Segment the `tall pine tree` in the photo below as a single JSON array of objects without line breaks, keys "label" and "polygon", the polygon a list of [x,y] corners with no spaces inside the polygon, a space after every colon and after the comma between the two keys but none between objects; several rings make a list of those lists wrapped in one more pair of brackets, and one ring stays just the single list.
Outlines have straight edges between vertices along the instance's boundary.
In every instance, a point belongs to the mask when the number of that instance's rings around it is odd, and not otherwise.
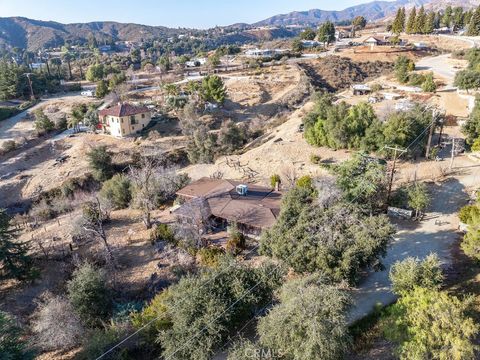
[{"label": "tall pine tree", "polygon": [[442,25],[448,27],[450,27],[452,22],[452,15],[453,11],[451,6],[447,6],[447,7],[442,18]]},{"label": "tall pine tree", "polygon": [[406,30],[407,34],[412,34],[415,32],[416,20],[416,9],[414,6],[410,13],[406,26]]},{"label": "tall pine tree", "polygon": [[414,33],[419,34],[423,34],[427,18],[424,7],[422,5],[419,10],[418,14],[416,16],[414,28]]},{"label": "tall pine tree", "polygon": [[20,280],[31,279],[34,275],[33,262],[30,256],[27,254],[28,250],[28,246],[24,243],[15,241],[12,230],[9,229],[9,218],[4,209],[0,209],[0,279],[10,279],[14,278]]},{"label": "tall pine tree", "polygon": [[401,34],[404,31],[405,27],[405,8],[403,7],[397,10],[396,16],[392,24],[392,33],[396,34],[397,35]]},{"label": "tall pine tree", "polygon": [[435,12],[431,11],[433,12],[428,13],[427,18],[427,19],[424,25],[423,32],[425,34],[432,34],[434,30],[435,26],[434,27],[435,19]]},{"label": "tall pine tree", "polygon": [[471,36],[476,36],[480,35],[480,5],[473,13],[470,19],[469,25],[468,28],[468,35]]}]

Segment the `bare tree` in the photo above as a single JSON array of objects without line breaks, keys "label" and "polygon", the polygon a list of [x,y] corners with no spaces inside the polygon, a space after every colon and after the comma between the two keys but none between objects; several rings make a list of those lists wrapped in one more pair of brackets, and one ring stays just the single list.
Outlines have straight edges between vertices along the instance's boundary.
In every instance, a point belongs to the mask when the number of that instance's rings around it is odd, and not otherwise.
[{"label": "bare tree", "polygon": [[83,206],[83,213],[79,225],[84,234],[88,236],[89,235],[95,239],[100,239],[105,247],[107,262],[113,263],[114,258],[112,250],[107,238],[104,225],[106,222],[110,220],[110,215],[111,205],[105,202],[103,204],[98,197],[95,197],[93,201],[86,202]]},{"label": "bare tree", "polygon": [[141,160],[140,168],[130,166],[130,171],[129,176],[133,186],[133,196],[132,203],[134,207],[142,211],[142,219],[147,229],[151,228],[152,224],[151,219],[151,212],[163,202],[173,197],[176,191],[185,184],[185,177],[177,175],[174,168],[168,168],[160,165],[158,160],[145,157]]},{"label": "bare tree", "polygon": [[297,178],[296,168],[292,165],[287,166],[283,167],[281,171],[282,185],[283,186],[287,188],[291,188],[295,186]]},{"label": "bare tree", "polygon": [[42,301],[38,304],[38,308],[33,325],[33,330],[36,334],[36,341],[44,350],[59,350],[57,349],[67,350],[79,344],[84,333],[84,329],[79,318],[69,301],[63,297],[59,296],[53,296],[50,292],[42,295]]},{"label": "bare tree", "polygon": [[176,211],[177,218],[174,227],[176,237],[182,244],[184,248],[194,248],[198,249],[207,245],[202,236],[210,229],[212,225],[210,220],[211,216],[211,212],[207,201],[204,197],[200,197],[191,200],[182,205],[182,207]]}]

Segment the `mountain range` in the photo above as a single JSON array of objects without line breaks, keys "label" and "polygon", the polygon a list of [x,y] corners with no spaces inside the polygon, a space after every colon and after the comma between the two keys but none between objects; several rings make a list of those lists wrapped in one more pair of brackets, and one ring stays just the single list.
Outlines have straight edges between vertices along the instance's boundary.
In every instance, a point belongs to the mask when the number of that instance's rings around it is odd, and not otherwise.
[{"label": "mountain range", "polygon": [[109,40],[137,42],[143,40],[166,38],[177,35],[188,33],[201,37],[206,35],[216,37],[218,43],[239,43],[293,36],[295,32],[282,29],[278,29],[267,32],[251,29],[254,27],[300,25],[316,25],[327,20],[337,22],[350,20],[356,16],[362,16],[371,21],[377,21],[391,16],[398,8],[403,6],[407,8],[424,5],[428,8],[440,9],[450,5],[468,8],[479,5],[480,0],[397,0],[395,1],[375,1],[355,6],[339,11],[328,11],[316,9],[305,11],[297,11],[286,14],[277,15],[253,24],[238,24],[207,30],[202,30],[171,28],[160,26],[150,26],[128,23],[121,23],[109,21],[84,23],[64,24],[52,21],[42,21],[19,17],[0,18],[0,46],[8,48],[17,47],[35,51],[45,48],[60,46],[66,41],[74,43],[83,43],[93,34],[99,43]]}]

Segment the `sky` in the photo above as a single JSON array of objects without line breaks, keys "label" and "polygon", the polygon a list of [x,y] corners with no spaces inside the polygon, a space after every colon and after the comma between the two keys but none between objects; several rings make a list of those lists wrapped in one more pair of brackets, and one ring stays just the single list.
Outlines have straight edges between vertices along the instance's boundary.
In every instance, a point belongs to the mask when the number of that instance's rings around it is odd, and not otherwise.
[{"label": "sky", "polygon": [[271,16],[283,13],[313,9],[334,10],[341,10],[347,7],[370,1],[372,0],[231,0],[110,0],[0,0],[0,17],[20,16],[38,20],[51,20],[64,23],[99,21],[108,21],[129,22],[150,25],[159,25],[171,27],[183,27],[204,28],[227,25],[240,22],[251,23],[262,20]]}]

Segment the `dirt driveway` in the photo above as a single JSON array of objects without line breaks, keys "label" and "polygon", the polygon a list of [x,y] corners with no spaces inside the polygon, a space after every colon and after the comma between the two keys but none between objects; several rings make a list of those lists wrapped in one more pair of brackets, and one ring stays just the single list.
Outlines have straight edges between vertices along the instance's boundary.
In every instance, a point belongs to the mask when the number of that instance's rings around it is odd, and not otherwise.
[{"label": "dirt driveway", "polygon": [[480,164],[470,161],[465,156],[456,160],[454,169],[458,174],[443,182],[432,184],[430,188],[432,203],[424,220],[419,223],[414,223],[410,221],[396,221],[398,231],[389,247],[386,258],[382,261],[386,270],[379,272],[370,272],[352,295],[354,299],[354,306],[349,316],[352,322],[363,317],[372,311],[376,304],[380,303],[384,305],[391,303],[397,298],[390,290],[390,281],[388,276],[391,265],[397,261],[410,256],[423,258],[432,253],[437,253],[445,267],[449,267],[452,261],[451,248],[459,234],[457,230],[459,221],[456,212],[468,202],[468,195],[474,187],[478,187],[480,176]]}]

